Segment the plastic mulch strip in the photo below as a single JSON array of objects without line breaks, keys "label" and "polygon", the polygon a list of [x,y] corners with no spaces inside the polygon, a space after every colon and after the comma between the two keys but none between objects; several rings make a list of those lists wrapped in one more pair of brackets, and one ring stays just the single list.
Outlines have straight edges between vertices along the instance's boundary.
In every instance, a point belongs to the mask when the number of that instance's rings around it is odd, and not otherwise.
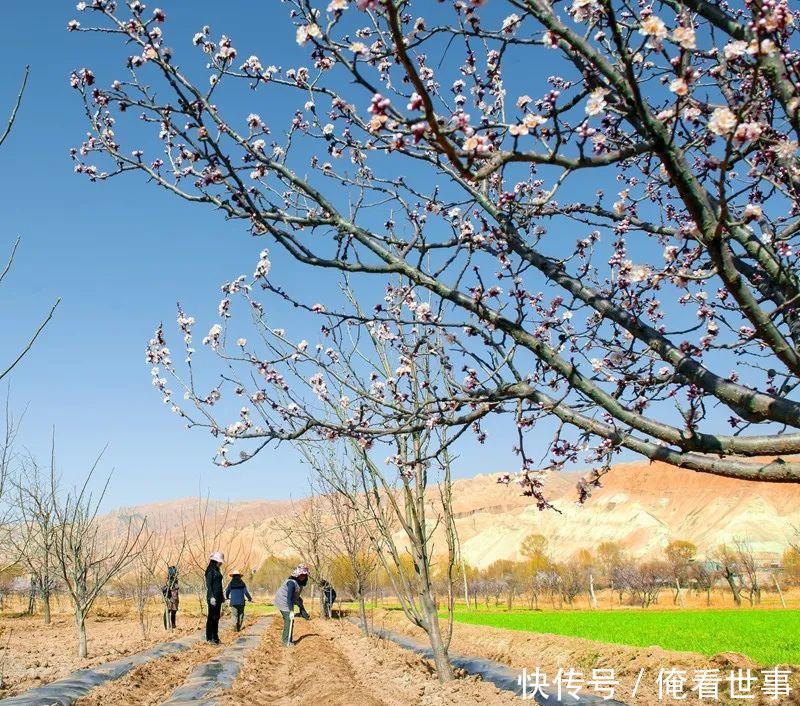
[{"label": "plastic mulch strip", "polygon": [[33,688],[18,695],[0,700],[1,706],[68,706],[101,684],[121,678],[137,666],[170,654],[185,650],[200,638],[196,634],[173,641],[160,644],[138,653],[88,669],[77,670],[67,677],[42,686]]},{"label": "plastic mulch strip", "polygon": [[230,646],[226,648],[216,657],[208,662],[198,665],[192,672],[184,683],[173,691],[168,699],[163,702],[164,706],[179,706],[185,704],[196,706],[210,706],[216,703],[217,699],[215,692],[230,688],[237,677],[247,653],[258,644],[267,622],[262,618]]}]

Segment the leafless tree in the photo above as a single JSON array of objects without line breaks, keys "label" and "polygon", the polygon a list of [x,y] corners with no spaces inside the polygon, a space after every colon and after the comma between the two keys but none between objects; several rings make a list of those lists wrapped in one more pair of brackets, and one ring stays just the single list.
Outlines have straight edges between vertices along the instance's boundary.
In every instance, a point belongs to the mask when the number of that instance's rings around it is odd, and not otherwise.
[{"label": "leafless tree", "polygon": [[651,560],[643,563],[634,565],[633,570],[629,573],[628,584],[635,598],[639,601],[642,607],[647,607],[656,602],[660,593],[668,583],[670,569],[666,562],[655,560]]},{"label": "leafless tree", "polygon": [[529,578],[527,586],[530,600],[529,601],[529,608],[532,610],[539,610],[539,602],[540,596],[547,587],[547,580],[545,570],[539,569],[532,574]]},{"label": "leafless tree", "polygon": [[[11,412],[9,402],[10,392],[6,393],[3,436],[0,442],[0,548],[0,570],[7,568],[19,559],[19,555],[13,556],[7,551],[13,547],[8,534],[12,530],[8,515],[9,508],[5,497],[13,462],[15,458],[14,443],[18,430],[18,425]],[[6,378],[28,353],[53,316],[61,299],[58,299],[33,333],[12,360],[4,364],[0,364],[0,380]],[[27,85],[29,74],[29,66],[24,69],[22,81],[5,127],[0,135],[0,148],[9,137],[15,125]],[[0,286],[11,271],[21,238],[17,238],[6,262],[0,271]]]},{"label": "leafless tree", "polygon": [[581,566],[575,561],[568,561],[555,566],[555,571],[558,578],[558,589],[564,602],[571,606],[574,604],[575,599],[582,591],[586,590],[587,584],[587,574]]},{"label": "leafless tree", "polygon": [[800,526],[792,528],[792,532],[788,540],[789,547],[799,554],[800,554]]},{"label": "leafless tree", "polygon": [[742,569],[737,551],[726,544],[722,544],[712,553],[710,558],[719,566],[719,570],[731,589],[732,596],[736,606],[741,606],[741,583]]},{"label": "leafless tree", "polygon": [[[377,549],[382,565],[389,575],[395,592],[407,617],[426,632],[431,644],[438,676],[442,682],[453,678],[448,652],[452,633],[453,571],[456,559],[454,540],[447,541],[447,553],[441,560],[444,564],[443,572],[450,590],[447,596],[447,620],[443,630],[439,617],[439,605],[434,589],[434,533],[439,527],[445,533],[455,533],[451,506],[446,494],[441,494],[433,501],[426,496],[430,474],[436,463],[441,473],[440,485],[449,485],[451,481],[448,454],[438,454],[430,465],[423,458],[431,441],[415,434],[407,441],[399,436],[397,440],[397,462],[402,471],[399,485],[393,485],[368,454],[362,452],[359,460],[368,511],[378,530],[381,542]],[[413,573],[407,572],[401,549],[395,536],[395,527],[406,544],[413,563]]]},{"label": "leafless tree", "polygon": [[157,536],[149,527],[145,526],[140,537],[140,548],[125,577],[130,588],[134,606],[139,622],[143,638],[148,638],[152,625],[152,616],[148,608],[158,594],[158,587],[155,575],[161,559],[158,555]]},{"label": "leafless tree", "polygon": [[328,511],[330,508],[312,479],[309,485],[310,491],[307,497],[293,504],[291,512],[284,516],[279,516],[272,523],[279,530],[284,546],[300,557],[303,563],[307,564],[311,572],[312,587],[329,572],[331,556],[331,538],[334,522]]},{"label": "leafless tree", "polygon": [[324,500],[334,524],[331,531],[334,550],[346,559],[348,571],[347,589],[358,604],[360,624],[365,635],[369,634],[366,606],[366,596],[370,581],[377,568],[378,561],[374,538],[376,531],[363,501],[363,488],[352,468],[347,466],[347,461],[336,456],[333,451],[335,447],[328,445],[313,447],[305,443],[303,449],[305,457],[320,477]]},{"label": "leafless tree", "polygon": [[502,592],[505,593],[506,604],[506,608],[509,612],[513,609],[514,601],[524,584],[526,570],[516,562],[508,559],[500,559],[493,562],[486,570],[487,575],[496,580],[498,588],[502,586]]},{"label": "leafless tree", "polygon": [[629,557],[623,557],[613,565],[611,576],[613,588],[617,593],[619,606],[623,604],[625,591],[629,591],[633,600],[635,599],[634,588],[638,580],[638,569],[636,561]]},{"label": "leafless tree", "polygon": [[29,457],[22,460],[20,472],[14,483],[17,502],[17,516],[14,530],[11,534],[11,540],[35,584],[42,606],[44,623],[49,624],[51,620],[51,596],[56,585],[57,571],[56,542],[57,538],[56,491],[53,481],[54,473],[54,445],[51,445],[50,470],[44,474],[35,458]]},{"label": "leafless tree", "polygon": [[693,543],[683,540],[673,540],[668,543],[664,550],[664,555],[671,570],[670,578],[675,586],[674,603],[678,604],[683,602],[683,596],[682,591],[686,584],[688,579],[690,566],[694,560],[698,548]]},{"label": "leafless tree", "polygon": [[690,581],[693,581],[698,591],[704,591],[706,594],[706,605],[711,607],[711,592],[714,586],[720,577],[720,573],[715,567],[715,563],[711,561],[707,560],[705,561],[695,561],[690,564],[689,571],[689,575]]},{"label": "leafless tree", "polygon": [[154,603],[160,605],[165,629],[169,629],[167,618],[168,592],[164,590],[170,580],[176,580],[168,578],[168,568],[174,565],[180,572],[186,547],[186,539],[183,535],[175,536],[158,519],[148,517],[139,542],[140,549],[125,576],[125,582],[130,591],[143,636],[148,637],[151,631],[154,614],[151,609]]},{"label": "leafless tree", "polygon": [[155,601],[161,606],[165,629],[169,629],[167,618],[167,606],[170,594],[164,588],[169,588],[168,568],[174,565],[180,571],[186,547],[185,537],[181,535],[177,537],[173,536],[163,524],[154,518],[147,518],[147,524],[143,530],[139,544],[141,548],[131,565],[126,577],[131,593],[143,636],[148,638],[152,625],[153,613],[150,609]]},{"label": "leafless tree", "polygon": [[92,466],[82,484],[65,493],[59,489],[54,461],[51,470],[51,487],[56,519],[54,547],[58,570],[72,604],[75,622],[79,657],[84,658],[88,655],[86,629],[86,620],[96,600],[109,582],[131,565],[140,551],[146,523],[130,517],[122,520],[113,532],[103,525],[99,513],[111,476],[95,492],[91,488],[102,453]]},{"label": "leafless tree", "polygon": [[19,458],[15,444],[19,428],[19,423],[14,417],[10,407],[9,393],[6,397],[2,433],[0,440],[0,571],[6,571],[20,560],[20,556],[13,541],[13,534],[15,530],[13,501],[10,502],[8,489],[16,471]]},{"label": "leafless tree", "polygon": [[740,569],[740,577],[744,585],[748,592],[748,599],[751,606],[761,602],[761,587],[758,563],[751,543],[749,539],[739,537],[734,539],[734,545],[738,560],[738,564]]}]

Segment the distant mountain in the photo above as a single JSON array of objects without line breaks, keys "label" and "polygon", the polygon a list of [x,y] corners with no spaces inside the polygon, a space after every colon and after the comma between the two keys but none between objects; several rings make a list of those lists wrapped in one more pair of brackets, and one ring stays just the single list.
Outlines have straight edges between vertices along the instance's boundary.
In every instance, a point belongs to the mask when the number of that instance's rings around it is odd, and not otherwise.
[{"label": "distant mountain", "polygon": [[200,515],[223,517],[226,513],[230,522],[238,526],[257,524],[273,517],[286,515],[292,511],[292,500],[253,500],[233,502],[201,499],[196,497],[189,497],[171,501],[162,501],[135,506],[118,508],[108,515],[125,521],[128,517],[139,518],[146,517],[160,529],[169,533],[179,531],[184,524],[194,521]]},{"label": "distant mountain", "polygon": [[[556,558],[568,558],[582,548],[592,548],[604,540],[616,541],[635,556],[657,556],[671,539],[691,540],[702,553],[737,538],[748,538],[756,553],[766,560],[781,556],[794,526],[800,526],[800,485],[748,482],[685,471],[662,463],[631,462],[615,466],[588,502],[581,506],[576,503],[579,472],[548,474],[545,490],[558,511],[541,511],[513,485],[505,486],[497,483],[498,474],[484,474],[454,482],[453,494],[456,523],[465,559],[473,566],[484,567],[499,559],[518,559],[521,544],[528,535],[538,532],[549,539],[549,550]],[[228,504],[212,500],[208,512],[228,513],[229,525],[236,525],[239,535],[244,527],[254,539],[252,563],[256,566],[267,553],[282,553],[281,532],[275,525],[285,526],[302,502],[254,500]],[[181,522],[196,515],[199,500],[189,498],[116,510],[109,519],[120,521],[129,516],[146,517],[169,534],[181,532]],[[436,543],[444,549],[444,540]]]},{"label": "distant mountain", "polygon": [[617,465],[603,478],[603,486],[582,506],[577,505],[575,485],[582,473],[551,474],[546,482],[548,496],[561,513],[550,511],[540,512],[524,498],[514,497],[514,488],[493,487],[494,477],[484,475],[458,482],[454,490],[459,515],[457,525],[465,557],[472,565],[485,566],[498,559],[517,559],[522,541],[533,532],[548,537],[551,553],[566,558],[582,548],[591,548],[603,541],[617,541],[635,556],[656,556],[671,539],[688,540],[697,545],[701,553],[737,538],[748,538],[756,553],[766,559],[782,555],[794,526],[800,526],[800,485],[748,482],[682,470],[663,463],[632,462]]}]

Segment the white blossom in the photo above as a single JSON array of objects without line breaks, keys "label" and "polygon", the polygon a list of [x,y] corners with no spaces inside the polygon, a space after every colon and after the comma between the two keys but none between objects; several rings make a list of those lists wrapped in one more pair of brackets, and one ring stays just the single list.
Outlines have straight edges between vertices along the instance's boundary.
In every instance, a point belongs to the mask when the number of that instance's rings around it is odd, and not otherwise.
[{"label": "white blossom", "polygon": [[734,129],[736,122],[736,116],[726,107],[718,107],[713,112],[708,122],[708,129],[714,134],[722,136],[730,134]]},{"label": "white blossom", "polygon": [[662,40],[667,37],[667,29],[665,23],[657,16],[652,14],[643,20],[638,31],[642,35],[651,37],[657,40]]}]

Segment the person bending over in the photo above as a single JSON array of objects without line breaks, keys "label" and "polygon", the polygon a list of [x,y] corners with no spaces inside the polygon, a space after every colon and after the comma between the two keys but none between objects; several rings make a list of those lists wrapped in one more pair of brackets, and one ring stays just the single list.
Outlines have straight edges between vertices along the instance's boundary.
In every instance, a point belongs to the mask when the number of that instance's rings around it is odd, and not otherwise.
[{"label": "person bending over", "polygon": [[287,580],[283,583],[275,594],[274,605],[281,613],[284,623],[282,638],[284,646],[289,647],[294,644],[292,639],[293,631],[294,607],[299,606],[299,615],[305,619],[311,619],[304,607],[301,593],[303,588],[308,582],[309,571],[305,564],[299,564]]}]

